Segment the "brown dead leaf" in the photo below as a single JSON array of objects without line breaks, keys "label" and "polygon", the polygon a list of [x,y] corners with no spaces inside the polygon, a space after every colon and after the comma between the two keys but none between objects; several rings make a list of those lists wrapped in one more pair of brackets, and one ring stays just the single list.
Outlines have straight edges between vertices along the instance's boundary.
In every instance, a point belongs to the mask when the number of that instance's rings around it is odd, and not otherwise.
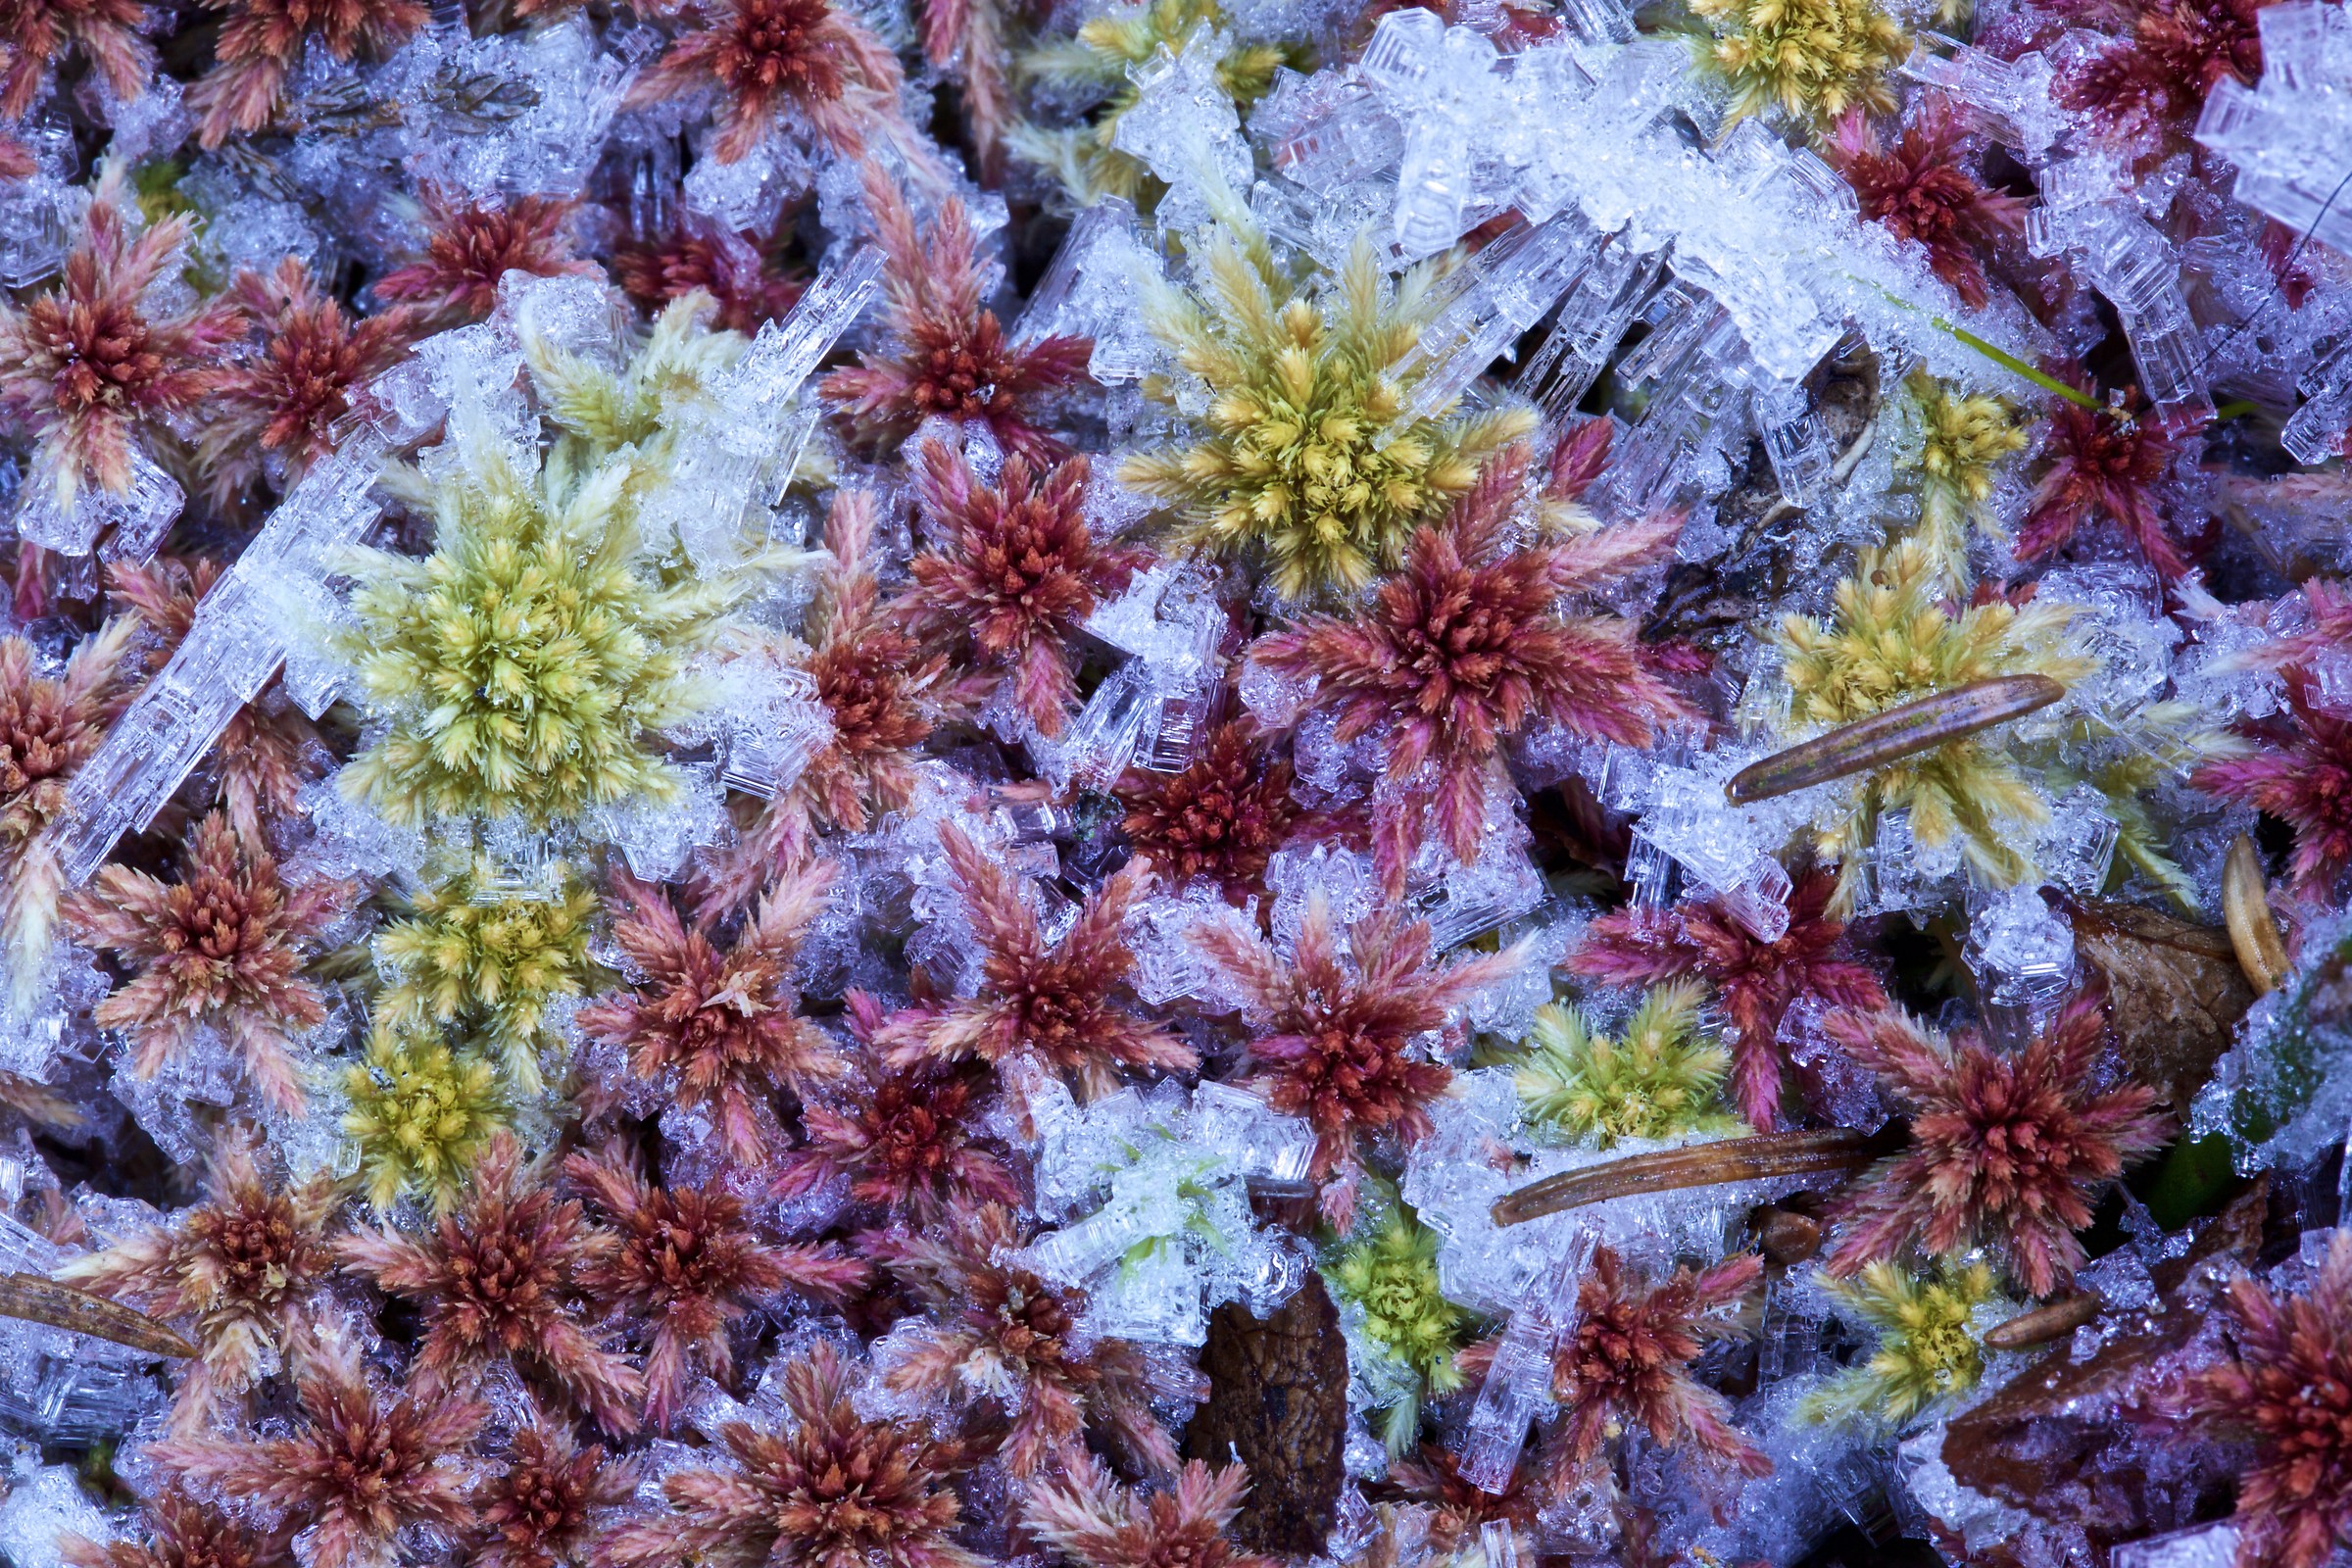
[{"label": "brown dead leaf", "polygon": [[2225,930],[2185,922],[2163,911],[2136,905],[2101,899],[2072,899],[2066,905],[2081,960],[2103,977],[2110,992],[2112,1020],[2122,1054],[2137,1079],[2155,1089],[2176,1109],[2184,1109],[2206,1081],[2255,998]]},{"label": "brown dead leaf", "polygon": [[1254,1551],[1311,1556],[1323,1552],[1336,1517],[1348,1418],[1348,1358],[1337,1312],[1318,1275],[1308,1273],[1305,1286],[1264,1321],[1254,1317],[1236,1301],[1219,1306],[1212,1315],[1200,1364],[1211,1390],[1185,1432],[1185,1453],[1219,1469],[1237,1457],[1249,1467],[1250,1494],[1232,1528],[1235,1538]]}]

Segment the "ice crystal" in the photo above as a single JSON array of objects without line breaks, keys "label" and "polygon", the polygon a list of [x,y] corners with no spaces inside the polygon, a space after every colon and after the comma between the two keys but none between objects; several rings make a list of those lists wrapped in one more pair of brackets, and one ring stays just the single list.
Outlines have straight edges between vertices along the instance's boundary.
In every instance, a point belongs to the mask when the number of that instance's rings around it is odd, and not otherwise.
[{"label": "ice crystal", "polygon": [[[1159,183],[1141,160],[1113,145],[1120,120],[1139,98],[1131,73],[1164,50],[1181,52],[1196,32],[1220,28],[1229,19],[1215,0],[1150,0],[1147,4],[1091,18],[1067,37],[1047,38],[1022,63],[1036,77],[1061,88],[1102,96],[1087,124],[1059,129],[1023,123],[1012,130],[1009,145],[1023,158],[1056,174],[1071,198],[1084,205],[1109,195],[1143,203],[1155,193]],[[1238,110],[1247,111],[1268,92],[1278,67],[1298,62],[1302,49],[1271,42],[1236,41],[1217,61],[1216,80]]]},{"label": "ice crystal", "polygon": [[[237,710],[214,747],[211,766],[217,780],[215,798],[247,842],[263,842],[266,822],[283,822],[296,812],[302,789],[321,773],[329,756],[315,725],[275,688],[265,688],[262,698]],[[206,556],[185,561],[160,556],[144,564],[109,563],[107,575],[112,595],[147,634],[146,660],[150,674],[163,668],[194,626],[203,598],[220,578],[220,564]]]}]

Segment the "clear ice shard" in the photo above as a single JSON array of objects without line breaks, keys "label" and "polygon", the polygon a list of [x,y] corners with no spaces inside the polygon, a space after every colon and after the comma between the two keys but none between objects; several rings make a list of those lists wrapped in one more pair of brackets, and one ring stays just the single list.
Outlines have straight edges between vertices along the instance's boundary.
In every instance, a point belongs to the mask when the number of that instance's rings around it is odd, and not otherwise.
[{"label": "clear ice shard", "polygon": [[2343,199],[2352,165],[2352,31],[2339,8],[2309,0],[2290,0],[2258,12],[2265,74],[2253,89],[2229,76],[2208,95],[2194,133],[2197,140],[2235,165],[2234,197],[2314,242],[2341,251],[2352,247],[2352,203]]},{"label": "clear ice shard", "polygon": [[714,381],[710,402],[689,418],[675,445],[682,456],[666,483],[644,503],[649,528],[672,531],[698,565],[722,566],[743,559],[753,509],[763,511],[782,493],[816,414],[798,395],[826,353],[879,293],[884,256],[870,245],[818,276],[787,317],[764,324],[742,359]]},{"label": "clear ice shard", "polygon": [[2306,400],[2297,408],[2281,431],[2280,442],[2299,463],[2318,466],[2340,454],[2348,427],[2352,429],[2352,342],[2317,360],[2299,378],[2298,385]]},{"label": "clear ice shard", "polygon": [[1589,1233],[1577,1232],[1552,1265],[1537,1278],[1529,1295],[1512,1310],[1467,1422],[1460,1458],[1461,1477],[1489,1494],[1506,1490],[1533,1423],[1551,1403],[1552,1351],[1563,1337],[1575,1332],[1576,1303],[1581,1281],[1592,1255],[1594,1241]]},{"label": "clear ice shard", "polygon": [[1087,1291],[1090,1331],[1146,1344],[1199,1346],[1206,1337],[1206,1308],[1234,1299],[1262,1314],[1290,1296],[1303,1280],[1306,1265],[1283,1230],[1258,1225],[1250,1207],[1249,1190],[1301,1191],[1316,1138],[1304,1120],[1281,1114],[1246,1091],[1206,1082],[1189,1099],[1174,1086],[1128,1088],[1078,1108],[1061,1084],[1026,1060],[1011,1075],[1036,1131],[1038,1186],[1043,1212],[1078,1216],[1020,1250],[1020,1263],[1051,1282]]},{"label": "clear ice shard", "polygon": [[304,608],[327,596],[325,582],[342,549],[358,542],[380,509],[369,493],[385,458],[383,443],[365,429],[311,468],[282,501],[242,555],[200,603],[190,628],[164,668],[142,689],[69,786],[64,812],[51,827],[61,867],[76,883],[86,880],[124,832],[144,828],[206,754],[240,707],[258,695],[297,643],[312,633]]},{"label": "clear ice shard", "polygon": [[1530,355],[1515,378],[1514,389],[1536,401],[1550,429],[1563,429],[1636,318],[1658,285],[1667,259],[1661,251],[1641,252],[1624,235],[1608,235],[1587,269],[1569,286],[1541,344]]},{"label": "clear ice shard", "polygon": [[1202,24],[1195,27],[1178,53],[1163,46],[1154,57],[1128,70],[1136,90],[1135,102],[1117,119],[1112,147],[1141,161],[1169,187],[1155,214],[1163,229],[1182,232],[1199,225],[1210,217],[1212,195],[1248,189],[1252,160],[1231,98],[1218,74],[1230,40],[1220,31]]},{"label": "clear ice shard", "polygon": [[1041,283],[1008,335],[1013,344],[1031,344],[1052,336],[1093,339],[1089,374],[1106,386],[1134,380],[1153,370],[1163,355],[1135,302],[1139,280],[1159,275],[1159,262],[1146,242],[1134,207],[1122,198],[1106,197],[1079,212]]},{"label": "clear ice shard", "polygon": [[1462,394],[1508,348],[1554,306],[1590,267],[1603,240],[1579,215],[1565,214],[1537,226],[1521,226],[1485,248],[1439,284],[1442,307],[1393,373],[1400,380],[1417,372],[1402,418],[1431,419]]},{"label": "clear ice shard", "polygon": [[89,197],[79,186],[66,183],[41,172],[14,186],[0,203],[0,287],[26,289],[56,273],[72,246]]},{"label": "clear ice shard", "polygon": [[2025,52],[2012,61],[1938,33],[1922,32],[1900,74],[1939,90],[1948,100],[1963,107],[1979,127],[2007,147],[2031,159],[2037,159],[2061,133],[2065,115],[2051,102],[2052,69],[2040,52]]},{"label": "clear ice shard", "polygon": [[2206,346],[2181,295],[2180,256],[2122,191],[2117,171],[2102,161],[2087,155],[2045,165],[2037,176],[2042,202],[2027,215],[2028,248],[2037,257],[2074,256],[2091,284],[2113,305],[2131,348],[2142,391],[2165,418],[2197,423],[2214,412],[2204,381]]},{"label": "clear ice shard", "polygon": [[15,1479],[0,1506],[0,1552],[17,1568],[64,1568],[63,1538],[71,1534],[103,1544],[115,1538],[105,1514],[85,1495],[74,1466],[61,1464],[43,1467]]},{"label": "clear ice shard", "polygon": [[[1661,767],[1655,776],[1653,801],[1635,829],[1636,840],[1680,863],[1693,881],[1714,894],[1737,919],[1761,941],[1774,942],[1788,930],[1790,878],[1771,853],[1775,837],[1762,813],[1729,804],[1719,782],[1687,769]],[[1663,867],[1650,862],[1643,867],[1652,880],[1653,897],[1662,897],[1663,887],[1656,880]]]},{"label": "clear ice shard", "polygon": [[88,556],[96,545],[107,561],[143,562],[150,557],[184,505],[184,491],[135,443],[129,448],[129,483],[123,491],[113,491],[82,477],[68,493],[47,475],[38,475],[24,486],[13,525],[24,540],[70,557]]},{"label": "clear ice shard", "polygon": [[1992,900],[1973,920],[1963,958],[1979,981],[1987,1022],[1997,1036],[2021,1043],[2036,1022],[2054,1012],[2075,988],[2077,961],[2073,928],[2045,901],[2037,887],[2029,884],[2014,888]]},{"label": "clear ice shard", "polygon": [[2233,1524],[2225,1521],[2115,1545],[2111,1555],[2112,1568],[2233,1568],[2238,1559],[2239,1531]]}]

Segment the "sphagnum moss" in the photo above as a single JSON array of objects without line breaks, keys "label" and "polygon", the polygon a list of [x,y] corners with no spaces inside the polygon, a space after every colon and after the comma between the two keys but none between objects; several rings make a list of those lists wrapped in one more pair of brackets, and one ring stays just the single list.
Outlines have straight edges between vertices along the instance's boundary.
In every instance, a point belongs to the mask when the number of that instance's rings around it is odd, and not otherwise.
[{"label": "sphagnum moss", "polygon": [[1947,591],[1963,592],[1969,580],[1968,548],[1972,525],[1990,532],[1997,526],[1984,505],[1991,495],[1995,473],[2003,461],[2023,451],[2029,442],[2027,428],[2007,402],[1992,395],[1955,391],[1921,370],[1908,379],[1904,390],[1918,411],[1921,437],[1918,449],[1903,460],[1918,470],[1922,517],[1916,536],[1932,556]]},{"label": "sphagnum moss", "polygon": [[[1436,309],[1429,291],[1439,266],[1416,267],[1388,291],[1368,238],[1359,238],[1334,286],[1311,292],[1278,266],[1265,235],[1234,210],[1210,230],[1200,254],[1195,291],[1159,284],[1146,295],[1147,318],[1185,373],[1203,381],[1209,398],[1194,438],[1130,456],[1117,471],[1122,483],[1175,507],[1183,540],[1211,554],[1262,556],[1278,592],[1291,599],[1320,591],[1354,592],[1398,564],[1415,526],[1435,519],[1475,481],[1483,460],[1533,429],[1533,412],[1510,406],[1466,413],[1450,398],[1426,418],[1409,414],[1407,404],[1418,375],[1406,357]],[[1146,390],[1173,403],[1176,390],[1155,380]]]},{"label": "sphagnum moss", "polygon": [[[1838,726],[1904,703],[1995,676],[2034,672],[2071,686],[2097,667],[2067,637],[2073,607],[1999,601],[1955,610],[1944,599],[1935,554],[1908,538],[1883,552],[1864,552],[1853,574],[1838,585],[1830,620],[1790,614],[1775,634],[1791,702],[1791,727]],[[1998,728],[1939,745],[1864,775],[1853,813],[1821,836],[1825,857],[1840,859],[1839,905],[1850,903],[1863,850],[1873,841],[1880,814],[1905,808],[1920,844],[1939,847],[1957,840],[1965,857],[1996,886],[2009,886],[2025,874],[2029,861],[2013,842],[2015,825],[2046,821],[2047,808],[2027,767],[2008,748],[2006,730]]]},{"label": "sphagnum moss", "polygon": [[[1944,742],[1859,775],[1850,809],[1818,830],[1816,849],[1841,865],[1833,910],[1851,910],[1863,860],[1885,812],[1904,808],[1919,845],[1954,846],[1984,886],[2012,887],[2036,870],[2033,832],[2049,820],[2049,803],[2083,785],[2096,790],[2119,830],[2118,857],[2179,899],[2186,899],[2184,875],[2169,856],[2143,798],[2162,778],[2234,746],[2191,703],[2167,699],[2105,711],[2090,702],[2055,710],[2061,729],[2003,724]],[[1854,573],[1838,584],[1831,616],[1788,615],[1774,634],[1790,702],[1783,726],[1791,740],[1994,676],[2040,673],[2069,688],[2111,678],[2077,624],[2082,607],[2046,596],[2016,603],[1998,595],[1963,605],[1947,591],[1936,551],[1915,535],[1859,557]],[[2096,747],[2111,759],[2087,769],[2080,760]]]},{"label": "sphagnum moss", "polygon": [[1743,1125],[1720,1106],[1720,1092],[1731,1063],[1728,1052],[1699,1026],[1703,986],[1689,980],[1650,991],[1617,1039],[1597,1034],[1577,1009],[1555,1004],[1538,1009],[1526,1054],[1513,1074],[1526,1117],[1572,1139],[1595,1141],[1604,1149],[1623,1139],[1660,1140],[1694,1132],[1731,1134]]},{"label": "sphagnum moss", "polygon": [[669,543],[640,531],[638,501],[670,463],[677,411],[709,394],[710,378],[742,352],[740,336],[703,328],[708,299],[693,294],[669,307],[617,372],[553,344],[526,315],[518,327],[536,388],[558,436],[534,471],[486,427],[456,427],[457,461],[395,472],[389,481],[434,518],[434,551],[422,560],[376,550],[358,552],[352,571],[365,585],[351,597],[358,624],[348,639],[368,702],[387,727],[343,775],[343,786],[403,826],[448,817],[520,817],[536,828],[576,821],[604,805],[673,799],[679,783],[650,738],[701,710],[710,694],[688,669],[693,656],[722,637],[728,613],[786,554],[767,551],[722,573],[694,572]]},{"label": "sphagnum moss", "polygon": [[[1442,1396],[1458,1390],[1465,1382],[1453,1359],[1468,1338],[1469,1313],[1443,1295],[1436,1262],[1441,1239],[1398,1203],[1369,1235],[1341,1249],[1325,1272],[1334,1293],[1362,1312],[1363,1333],[1392,1359],[1412,1370],[1429,1395]],[[1384,1436],[1392,1452],[1402,1452],[1411,1444],[1418,1425],[1419,1396],[1409,1396],[1389,1408],[1384,1419]]]},{"label": "sphagnum moss", "polygon": [[488,867],[477,861],[418,890],[407,914],[388,923],[374,938],[375,956],[392,974],[376,997],[376,1010],[406,1026],[455,1026],[479,1034],[517,1090],[533,1094],[541,1087],[540,1051],[547,1040],[550,1004],[589,994],[597,973],[587,952],[601,901],[593,887],[567,872],[552,896],[499,896],[487,877]]},{"label": "sphagnum moss", "polygon": [[1815,130],[1826,130],[1852,111],[1886,116],[1897,106],[1887,77],[1908,53],[1910,41],[1899,24],[1872,0],[1692,0],[1690,9],[1719,29],[1707,63],[1731,86],[1731,120],[1774,110]]},{"label": "sphagnum moss", "polygon": [[678,784],[648,736],[698,711],[707,699],[688,671],[688,655],[710,642],[736,595],[731,584],[683,580],[672,587],[642,551],[621,505],[628,466],[606,465],[564,496],[549,491],[553,473],[522,473],[508,454],[484,440],[469,453],[466,468],[433,490],[437,547],[424,559],[366,551],[355,570],[366,585],[352,596],[358,626],[353,637],[363,690],[388,727],[344,775],[345,786],[395,822],[413,826],[434,817],[521,816],[536,827],[580,818],[596,808],[635,798],[669,799]]},{"label": "sphagnum moss", "polygon": [[377,1210],[388,1208],[406,1191],[425,1198],[438,1212],[454,1203],[472,1167],[494,1134],[507,1126],[507,1113],[491,1061],[471,1052],[455,1050],[433,1030],[404,1030],[382,1015],[371,1026],[364,1060],[348,1068],[344,1087],[352,1107],[343,1120],[343,1133],[359,1147],[361,1191]]},{"label": "sphagnum moss", "polygon": [[1900,1428],[1938,1399],[1963,1396],[1976,1386],[1984,1370],[1984,1351],[1971,1323],[1977,1308],[1996,1298],[1991,1269],[1982,1262],[1942,1268],[1922,1277],[1884,1260],[1866,1267],[1855,1281],[1829,1287],[1844,1305],[1879,1333],[1879,1345],[1867,1361],[1848,1368],[1806,1398],[1799,1408],[1806,1420],[1829,1421],[1866,1413]]}]

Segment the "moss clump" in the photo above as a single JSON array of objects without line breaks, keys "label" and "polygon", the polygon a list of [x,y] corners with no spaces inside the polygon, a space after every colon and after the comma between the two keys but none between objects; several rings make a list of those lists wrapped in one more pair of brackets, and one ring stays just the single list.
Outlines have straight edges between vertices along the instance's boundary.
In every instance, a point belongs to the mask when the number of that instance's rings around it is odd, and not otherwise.
[{"label": "moss clump", "polygon": [[377,1011],[407,1028],[455,1027],[493,1050],[516,1091],[529,1095],[541,1087],[540,1059],[550,1004],[594,990],[596,970],[588,956],[592,922],[601,906],[594,887],[564,870],[551,887],[530,896],[498,893],[483,862],[474,859],[457,873],[418,892],[406,915],[387,924],[374,938],[374,955],[389,976],[375,1003]]},{"label": "moss clump", "polygon": [[1732,88],[1731,121],[1775,109],[1816,130],[1826,130],[1854,109],[1875,116],[1892,114],[1898,105],[1886,78],[1907,56],[1911,42],[1900,25],[1872,0],[1691,0],[1691,12],[1715,24],[1717,35],[1706,62]]},{"label": "moss clump", "polygon": [[465,1180],[490,1138],[509,1124],[494,1067],[484,1056],[453,1049],[435,1033],[404,1030],[379,1012],[371,1027],[364,1061],[347,1070],[345,1087],[352,1108],[343,1121],[343,1132],[359,1145],[361,1190],[373,1207],[386,1209],[405,1192],[418,1193],[443,1212],[456,1200]]},{"label": "moss clump", "polygon": [[1919,472],[1921,518],[1916,536],[1930,553],[1945,588],[1956,595],[1964,593],[1970,580],[1967,553],[1971,526],[1992,527],[1984,504],[1989,498],[1999,465],[2028,446],[2027,429],[2007,401],[1989,395],[1958,393],[1922,371],[1911,375],[1904,390],[1918,414],[1921,440],[1917,450],[1901,460]]},{"label": "moss clump", "polygon": [[1938,1399],[1965,1395],[1976,1386],[1984,1370],[1983,1348],[1971,1323],[1978,1308],[1995,1298],[1992,1273],[1985,1263],[1944,1268],[1922,1278],[1884,1260],[1865,1267],[1854,1281],[1829,1287],[1839,1300],[1879,1334],[1879,1347],[1867,1362],[1848,1368],[1802,1401],[1800,1415],[1820,1423],[1866,1413],[1899,1428]]},{"label": "moss clump", "polygon": [[555,346],[526,317],[518,328],[554,441],[536,466],[483,420],[454,416],[451,436],[424,466],[394,470],[387,482],[434,519],[434,550],[422,560],[380,551],[358,552],[348,646],[367,700],[384,728],[342,777],[346,788],[403,826],[445,817],[517,817],[542,830],[621,802],[664,803],[678,796],[679,780],[649,741],[706,707],[710,692],[688,669],[694,655],[721,638],[732,611],[786,556],[765,551],[724,571],[695,571],[672,539],[641,530],[639,507],[675,462],[680,410],[710,394],[711,378],[742,352],[742,338],[699,325],[709,300],[698,293],[671,306],[617,371]]},{"label": "moss clump", "polygon": [[[2096,668],[2068,636],[2074,606],[1992,601],[1960,609],[1947,603],[1936,554],[1913,538],[1883,552],[1864,552],[1853,575],[1839,583],[1830,620],[1790,614],[1775,635],[1791,700],[1788,723],[1789,739],[1859,719],[1888,708],[1996,676],[2038,673],[2071,687]],[[1934,849],[1954,843],[1991,886],[2009,886],[2030,869],[2017,828],[2043,823],[2049,814],[2028,761],[2011,751],[2014,727],[2004,725],[1943,743],[1862,775],[1853,813],[1820,837],[1824,857],[1841,860],[1839,906],[1850,905],[1862,853],[1874,839],[1877,818],[1886,810],[1906,808],[1917,842]]]},{"label": "moss clump", "polygon": [[1694,982],[1677,982],[1649,992],[1617,1040],[1598,1035],[1578,1010],[1556,1004],[1541,1008],[1514,1076],[1526,1119],[1563,1137],[1607,1148],[1624,1139],[1662,1140],[1696,1132],[1727,1135],[1744,1130],[1744,1124],[1722,1108],[1719,1094],[1729,1069],[1729,1054],[1699,1027],[1703,988]]},{"label": "moss clump", "polygon": [[[1205,383],[1208,397],[1196,439],[1138,454],[1120,465],[1122,483],[1175,505],[1184,542],[1214,553],[1262,555],[1286,598],[1321,590],[1355,591],[1397,564],[1415,527],[1436,519],[1473,481],[1484,459],[1533,428],[1533,413],[1515,406],[1463,415],[1451,398],[1425,416],[1408,416],[1407,405],[1421,372],[1407,357],[1436,309],[1429,292],[1439,268],[1415,268],[1387,295],[1369,241],[1360,238],[1337,281],[1314,293],[1278,267],[1265,237],[1242,213],[1213,225],[1199,255],[1199,293],[1160,283],[1146,296],[1146,316],[1154,333],[1175,351],[1180,369]],[[1155,377],[1146,391],[1174,403],[1176,390]]]},{"label": "moss clump", "polygon": [[557,471],[522,472],[505,448],[484,439],[431,492],[436,548],[423,560],[378,551],[362,552],[351,640],[364,693],[387,726],[342,778],[390,821],[415,826],[434,817],[522,817],[537,828],[580,818],[596,808],[633,799],[669,801],[680,785],[648,737],[698,712],[709,697],[688,671],[689,655],[712,641],[738,588],[680,575],[675,585],[642,548],[622,502],[632,466],[610,463],[573,484]]},{"label": "moss clump", "polygon": [[[1410,1371],[1429,1395],[1441,1396],[1458,1390],[1464,1382],[1453,1358],[1466,1341],[1470,1314],[1442,1294],[1436,1262],[1439,1238],[1400,1203],[1365,1238],[1341,1248],[1324,1272],[1334,1294],[1360,1310],[1363,1336],[1381,1354]],[[1417,1431],[1420,1395],[1414,1393],[1388,1408],[1383,1431],[1392,1452],[1403,1452]]]}]

